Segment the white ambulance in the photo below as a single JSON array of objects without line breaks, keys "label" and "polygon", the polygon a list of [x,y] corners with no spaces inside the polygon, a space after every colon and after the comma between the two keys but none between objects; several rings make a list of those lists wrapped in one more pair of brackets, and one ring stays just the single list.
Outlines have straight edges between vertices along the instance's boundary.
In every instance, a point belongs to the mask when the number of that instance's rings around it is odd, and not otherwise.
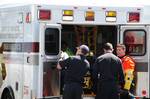
[{"label": "white ambulance", "polygon": [[[2,49],[3,62],[4,62],[6,70],[6,74],[3,80],[1,80],[2,84],[0,87],[0,95],[1,99],[58,99],[61,97],[60,78],[60,72],[56,69],[56,65],[60,57],[61,47],[61,42],[65,42],[68,46],[69,50],[74,54],[76,50],[76,46],[83,44],[87,44],[91,50],[89,58],[91,65],[91,67],[94,62],[93,56],[97,57],[97,56],[102,54],[102,44],[107,42],[111,42],[115,48],[117,43],[123,43],[126,45],[128,54],[132,56],[135,60],[136,64],[135,70],[137,75],[136,76],[136,82],[134,92],[134,96],[145,97],[150,97],[149,85],[150,79],[150,67],[150,46],[148,42],[150,42],[150,34],[149,36],[150,30],[150,14],[147,13],[149,8],[144,9],[144,7],[105,7],[83,6],[66,6],[44,5],[11,5],[9,6],[0,6],[0,46]],[[83,95],[84,99],[93,99],[94,95],[91,89],[90,77],[85,75],[84,89],[84,93]]]}]

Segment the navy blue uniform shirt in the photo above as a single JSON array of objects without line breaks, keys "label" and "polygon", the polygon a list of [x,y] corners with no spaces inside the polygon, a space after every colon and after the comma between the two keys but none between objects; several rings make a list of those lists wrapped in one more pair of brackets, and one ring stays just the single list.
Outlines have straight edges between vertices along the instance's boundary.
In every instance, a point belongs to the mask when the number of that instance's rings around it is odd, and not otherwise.
[{"label": "navy blue uniform shirt", "polygon": [[124,76],[122,67],[122,63],[120,59],[112,53],[106,53],[98,57],[93,67],[93,74],[92,72],[94,80],[97,81],[99,79],[101,81],[111,81],[115,82],[113,81],[120,82],[118,83],[122,85],[123,83],[124,85]]},{"label": "navy blue uniform shirt", "polygon": [[65,84],[70,83],[78,83],[82,84],[83,83],[83,79],[84,75],[88,72],[89,68],[90,68],[89,63],[86,59],[85,56],[81,55],[77,55],[79,56],[74,56],[67,59],[59,62],[60,66],[61,64],[62,69],[65,69],[66,70],[64,80]]}]

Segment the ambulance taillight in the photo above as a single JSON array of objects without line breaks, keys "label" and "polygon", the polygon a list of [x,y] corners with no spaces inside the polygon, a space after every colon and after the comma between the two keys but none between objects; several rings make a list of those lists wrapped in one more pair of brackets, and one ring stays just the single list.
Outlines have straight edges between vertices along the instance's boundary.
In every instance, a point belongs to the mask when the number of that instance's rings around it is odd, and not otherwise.
[{"label": "ambulance taillight", "polygon": [[138,12],[129,12],[128,15],[128,20],[126,21],[131,22],[139,22],[140,20],[140,13]]},{"label": "ambulance taillight", "polygon": [[51,18],[51,11],[49,10],[44,10],[42,9],[38,11],[38,19],[41,20],[50,20]]}]

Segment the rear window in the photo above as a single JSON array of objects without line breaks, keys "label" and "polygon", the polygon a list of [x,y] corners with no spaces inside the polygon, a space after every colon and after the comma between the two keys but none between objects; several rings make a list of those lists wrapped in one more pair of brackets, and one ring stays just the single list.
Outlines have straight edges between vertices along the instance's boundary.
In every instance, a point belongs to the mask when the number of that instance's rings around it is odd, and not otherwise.
[{"label": "rear window", "polygon": [[45,54],[48,55],[58,55],[59,51],[59,30],[55,28],[47,28],[45,31]]},{"label": "rear window", "polygon": [[124,33],[124,44],[126,45],[127,51],[128,54],[131,55],[135,56],[144,55],[146,51],[146,34],[145,30],[126,30]]}]

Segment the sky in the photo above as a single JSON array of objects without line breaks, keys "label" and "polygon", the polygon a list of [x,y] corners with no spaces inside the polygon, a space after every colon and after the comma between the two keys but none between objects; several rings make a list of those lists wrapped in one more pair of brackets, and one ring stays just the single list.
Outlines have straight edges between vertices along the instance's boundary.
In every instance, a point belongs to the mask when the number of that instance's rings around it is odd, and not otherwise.
[{"label": "sky", "polygon": [[86,6],[94,6],[92,5],[97,6],[121,6],[125,7],[130,6],[138,6],[149,5],[150,7],[150,0],[0,0],[0,5],[15,4],[45,4],[60,5],[73,5],[77,6],[78,5],[83,6],[81,5]]}]

